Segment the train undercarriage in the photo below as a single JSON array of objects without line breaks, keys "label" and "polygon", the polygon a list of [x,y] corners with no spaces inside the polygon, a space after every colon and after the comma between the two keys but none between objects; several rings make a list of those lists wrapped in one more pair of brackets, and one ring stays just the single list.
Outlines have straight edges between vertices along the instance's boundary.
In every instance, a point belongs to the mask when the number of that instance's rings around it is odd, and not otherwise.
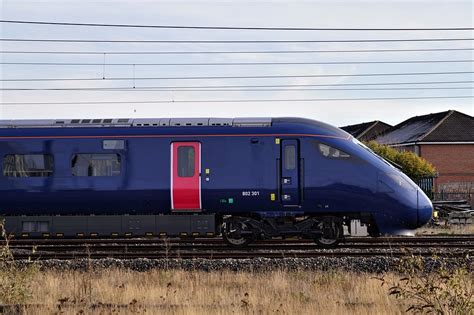
[{"label": "train undercarriage", "polygon": [[380,236],[375,226],[372,222],[370,216],[359,215],[357,216],[343,216],[323,215],[321,216],[287,217],[269,218],[257,218],[242,216],[226,216],[222,218],[222,222],[221,233],[224,240],[231,246],[244,246],[258,239],[268,239],[280,237],[297,237],[309,239],[313,239],[316,243],[322,247],[332,247],[337,245],[346,235],[367,236]]},{"label": "train undercarriage", "polygon": [[[321,216],[277,217],[266,218],[242,215],[236,216],[227,215],[223,216],[212,214],[193,214],[161,215],[66,215],[22,216],[0,216],[3,221],[5,231],[14,238],[82,238],[159,237],[180,237],[184,238],[213,237],[221,235],[227,244],[238,247],[244,246],[256,240],[283,237],[298,237],[312,239],[322,247],[331,247],[337,245],[347,233],[354,235],[354,228],[349,217],[340,217],[328,215]],[[358,221],[369,228],[369,235],[376,236],[367,218],[360,217]]]},{"label": "train undercarriage", "polygon": [[313,239],[321,246],[335,246],[343,237],[343,221],[341,218],[329,216],[321,217],[308,217],[297,220],[291,217],[274,218],[256,219],[248,217],[228,216],[230,217],[224,217],[222,227],[222,234],[223,238],[229,245],[236,246],[243,246],[248,244],[257,239],[266,239],[276,237],[288,237],[295,236]]}]

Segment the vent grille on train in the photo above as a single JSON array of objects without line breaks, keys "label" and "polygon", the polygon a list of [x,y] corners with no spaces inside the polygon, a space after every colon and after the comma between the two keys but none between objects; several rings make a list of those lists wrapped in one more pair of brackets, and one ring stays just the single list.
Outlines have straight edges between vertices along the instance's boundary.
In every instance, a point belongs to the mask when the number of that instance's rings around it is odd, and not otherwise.
[{"label": "vent grille on train", "polygon": [[45,120],[0,120],[0,128],[40,128],[63,127],[151,127],[180,127],[203,126],[219,126],[224,127],[228,126],[237,127],[270,127],[272,123],[272,118],[183,118],[143,118],[131,119],[121,118],[119,119],[77,119]]}]

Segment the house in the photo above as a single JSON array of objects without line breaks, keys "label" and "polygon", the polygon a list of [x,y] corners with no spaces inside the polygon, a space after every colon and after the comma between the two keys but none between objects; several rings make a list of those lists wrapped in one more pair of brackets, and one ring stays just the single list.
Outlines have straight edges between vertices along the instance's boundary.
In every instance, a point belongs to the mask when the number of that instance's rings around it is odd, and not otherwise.
[{"label": "house", "polygon": [[375,139],[378,143],[388,145],[399,149],[413,152],[427,160],[433,164],[439,174],[435,183],[437,192],[445,189],[442,187],[455,186],[465,186],[474,187],[474,117],[454,110],[413,117],[398,124],[387,130],[384,134],[379,136]]},{"label": "house", "polygon": [[392,126],[386,123],[376,120],[378,121],[374,121],[368,122],[352,125],[345,126],[340,128],[349,133],[354,137],[361,141],[369,141],[374,139]]}]

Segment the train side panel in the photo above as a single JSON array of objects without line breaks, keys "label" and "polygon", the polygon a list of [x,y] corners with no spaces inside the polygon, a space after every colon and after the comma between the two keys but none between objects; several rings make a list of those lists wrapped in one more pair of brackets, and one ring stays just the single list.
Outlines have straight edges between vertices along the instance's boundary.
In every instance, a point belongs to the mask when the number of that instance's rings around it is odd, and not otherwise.
[{"label": "train side panel", "polygon": [[[182,142],[184,139],[162,138],[157,139],[139,138],[125,140],[125,148],[120,150],[103,149],[103,139],[72,139],[4,141],[0,143],[0,156],[11,154],[44,154],[54,156],[54,170],[51,177],[11,177],[1,176],[0,187],[2,198],[1,209],[3,214],[76,214],[169,213],[171,208],[170,185],[170,147],[172,142]],[[196,141],[201,143],[201,171],[202,207],[204,212],[246,212],[260,210],[274,210],[279,204],[271,201],[271,193],[277,194],[277,160],[279,153],[279,146],[275,145],[273,138],[256,137],[214,138],[198,138],[188,137],[186,141]],[[72,171],[73,158],[78,154],[111,154],[120,156],[120,173],[113,176],[73,176]]]}]

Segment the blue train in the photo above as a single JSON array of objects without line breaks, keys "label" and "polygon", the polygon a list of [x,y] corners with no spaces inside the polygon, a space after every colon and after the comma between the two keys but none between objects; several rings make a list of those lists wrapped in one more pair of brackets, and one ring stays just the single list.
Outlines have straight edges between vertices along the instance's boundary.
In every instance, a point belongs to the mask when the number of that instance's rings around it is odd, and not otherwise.
[{"label": "blue train", "polygon": [[299,118],[192,118],[188,119],[120,119],[22,120],[0,121],[0,214],[5,220],[6,231],[20,237],[195,236],[210,236],[221,234],[230,245],[240,246],[260,238],[295,236],[311,238],[323,246],[334,246],[343,236],[344,226],[354,229],[354,221],[372,236],[406,234],[430,221],[433,209],[430,200],[407,176],[344,131],[321,122]]}]

